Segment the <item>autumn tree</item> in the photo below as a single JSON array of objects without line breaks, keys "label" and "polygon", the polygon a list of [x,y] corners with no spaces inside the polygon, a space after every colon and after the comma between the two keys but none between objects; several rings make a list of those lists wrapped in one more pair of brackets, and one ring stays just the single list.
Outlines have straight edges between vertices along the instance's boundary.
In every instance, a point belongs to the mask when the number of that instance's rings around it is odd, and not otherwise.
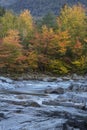
[{"label": "autumn tree", "polygon": [[67,5],[64,6],[61,10],[60,15],[57,20],[58,22],[60,32],[61,31],[67,30],[69,33],[71,37],[71,43],[69,47],[68,48],[66,55],[72,59],[76,58],[77,60],[82,55],[86,44],[85,44],[84,40],[87,36],[86,37],[87,25],[86,27],[87,23],[86,18],[87,18],[86,13],[86,9],[80,4],[76,5],[74,5],[71,7]]},{"label": "autumn tree", "polygon": [[27,54],[27,60],[28,66],[28,70],[32,71],[36,71],[38,68],[38,57],[37,52],[33,51],[29,51]]},{"label": "autumn tree", "polygon": [[64,6],[64,9],[63,7],[60,13],[60,16],[58,18],[58,23],[59,27],[62,31],[67,30],[68,30],[72,38],[72,40],[75,40],[72,42],[76,42],[74,41],[78,38],[82,40],[83,40],[86,34],[87,27],[86,26],[86,20],[85,22],[86,16],[86,11],[84,7],[82,5],[78,4],[79,5],[75,5],[71,7],[67,5]]},{"label": "autumn tree", "polygon": [[8,30],[13,29],[17,28],[16,27],[16,17],[13,12],[9,11],[6,11],[6,12],[2,18],[1,16],[1,19],[0,28],[1,26],[0,31],[0,37],[5,37],[8,31]]},{"label": "autumn tree", "polygon": [[47,69],[50,62],[50,58],[52,60],[60,58],[60,57],[65,55],[67,48],[69,45],[70,41],[70,37],[67,31],[61,32],[57,32],[55,33],[52,28],[48,28],[44,25],[42,28],[42,33],[38,32],[36,34],[34,38],[34,39],[31,40],[31,42],[30,46],[29,46],[31,50],[35,50],[37,52],[38,56],[38,66],[40,69],[41,70],[46,70],[46,67]]},{"label": "autumn tree", "polygon": [[13,65],[16,61],[16,59],[22,55],[22,46],[20,45],[20,41],[19,32],[16,30],[10,30],[7,32],[7,36],[3,38],[2,43],[0,45],[0,65],[2,65],[2,67],[9,67],[9,68],[13,67]]},{"label": "autumn tree", "polygon": [[48,50],[50,39],[51,39],[53,34],[52,35],[53,31],[50,29],[49,29],[45,26],[43,26],[42,29],[42,33],[38,32],[36,32],[34,37],[30,42],[29,46],[30,50],[34,50],[37,54],[37,58],[38,60],[37,61],[39,70],[43,71],[46,70],[46,67],[48,63],[48,59],[50,59],[46,56],[48,55]]},{"label": "autumn tree", "polygon": [[33,27],[33,20],[29,10],[25,10],[22,12],[21,13],[18,18],[17,23],[17,29],[19,30],[22,42],[25,44],[27,43],[28,40],[29,42],[29,38],[32,37]]}]

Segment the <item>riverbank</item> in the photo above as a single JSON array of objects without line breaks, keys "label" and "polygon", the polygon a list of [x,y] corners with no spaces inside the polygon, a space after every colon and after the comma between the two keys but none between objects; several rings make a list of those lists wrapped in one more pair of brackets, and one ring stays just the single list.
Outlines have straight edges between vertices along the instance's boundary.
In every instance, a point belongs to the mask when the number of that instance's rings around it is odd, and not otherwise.
[{"label": "riverbank", "polygon": [[71,74],[63,75],[59,75],[50,73],[46,73],[34,72],[29,72],[27,73],[18,73],[20,74],[16,73],[8,73],[10,74],[6,73],[1,73],[0,75],[4,77],[10,78],[14,80],[33,80],[48,81],[55,81],[60,79],[63,80],[67,80],[72,79],[77,80],[82,79],[87,77],[87,75],[79,75],[75,73]]}]

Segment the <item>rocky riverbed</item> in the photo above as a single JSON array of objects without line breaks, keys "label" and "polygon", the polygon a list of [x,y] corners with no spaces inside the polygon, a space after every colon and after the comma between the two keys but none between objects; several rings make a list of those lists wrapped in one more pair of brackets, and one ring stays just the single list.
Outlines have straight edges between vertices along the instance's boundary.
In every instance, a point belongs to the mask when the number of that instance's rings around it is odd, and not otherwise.
[{"label": "rocky riverbed", "polygon": [[0,130],[87,130],[87,76],[81,77],[83,76],[72,75],[74,76],[68,77],[69,76],[60,78],[50,77],[46,77],[36,80],[24,80],[20,78],[20,80],[13,80],[9,78],[1,77],[0,78]]}]

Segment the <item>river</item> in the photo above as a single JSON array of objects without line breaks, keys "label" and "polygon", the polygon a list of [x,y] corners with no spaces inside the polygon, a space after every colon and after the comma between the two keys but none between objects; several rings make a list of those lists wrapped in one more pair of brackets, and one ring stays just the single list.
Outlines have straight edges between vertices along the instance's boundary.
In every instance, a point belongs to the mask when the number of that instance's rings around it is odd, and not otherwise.
[{"label": "river", "polygon": [[55,78],[55,80],[49,78],[45,78],[42,80],[13,80],[9,78],[1,77],[0,78],[0,130],[87,130],[87,77],[77,76],[75,77],[65,77]]}]

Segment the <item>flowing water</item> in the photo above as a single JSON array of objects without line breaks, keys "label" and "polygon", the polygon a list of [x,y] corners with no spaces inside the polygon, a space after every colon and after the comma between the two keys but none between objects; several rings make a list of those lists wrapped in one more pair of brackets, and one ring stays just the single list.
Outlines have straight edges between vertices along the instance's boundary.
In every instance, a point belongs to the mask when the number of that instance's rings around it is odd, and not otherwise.
[{"label": "flowing water", "polygon": [[17,80],[19,81],[12,80],[8,78],[0,77],[0,130],[87,130],[87,77],[85,76],[86,77],[69,78],[65,77],[61,78],[57,78],[53,81],[49,80],[46,77],[45,79],[41,81],[37,80]]}]

